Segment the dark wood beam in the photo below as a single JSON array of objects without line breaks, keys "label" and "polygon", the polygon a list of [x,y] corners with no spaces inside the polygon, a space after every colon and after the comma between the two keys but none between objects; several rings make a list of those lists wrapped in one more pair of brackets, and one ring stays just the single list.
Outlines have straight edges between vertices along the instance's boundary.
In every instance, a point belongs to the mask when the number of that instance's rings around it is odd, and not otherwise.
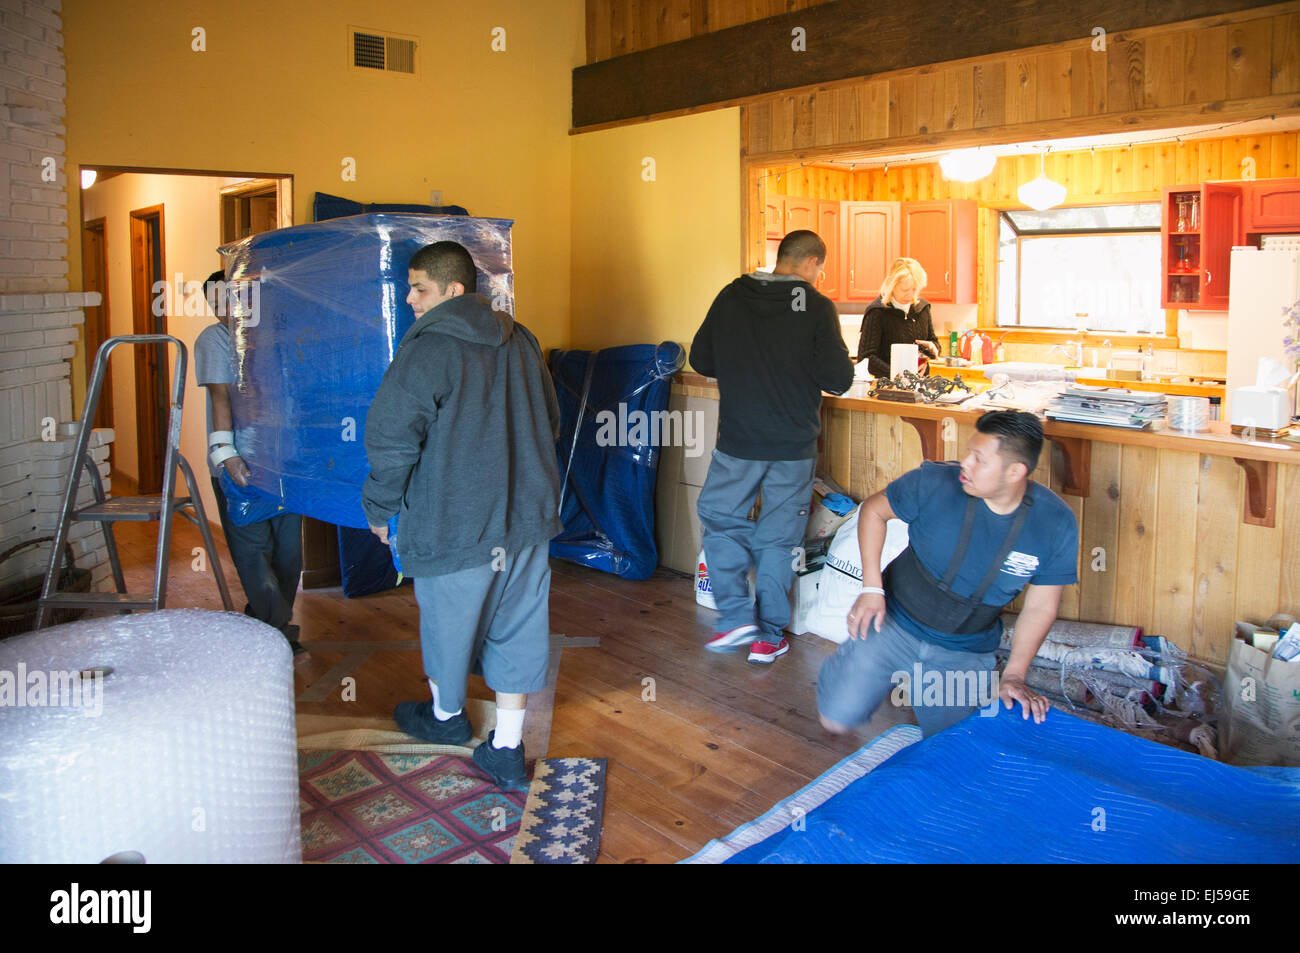
[{"label": "dark wood beam", "polygon": [[[806,86],[1091,37],[1094,27],[1104,28],[1109,43],[1116,33],[1261,7],[1259,0],[1091,0],[1085,5],[1075,0],[1006,0],[997,3],[962,0],[839,0],[595,63],[573,70],[573,125],[575,129],[738,100]],[[794,29],[805,30],[806,52],[792,49]]]}]

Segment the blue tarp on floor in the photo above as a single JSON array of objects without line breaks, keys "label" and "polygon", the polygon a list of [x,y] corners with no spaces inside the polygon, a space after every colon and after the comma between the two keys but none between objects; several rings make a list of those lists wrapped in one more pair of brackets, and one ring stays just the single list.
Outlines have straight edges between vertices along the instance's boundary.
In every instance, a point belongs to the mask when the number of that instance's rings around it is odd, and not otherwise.
[{"label": "blue tarp on floor", "polygon": [[728,859],[726,863],[1294,863],[1300,860],[1300,769],[1251,770],[1227,765],[1051,710],[1042,725],[1023,720],[1018,708],[987,718],[975,715],[945,731],[903,749],[804,817],[802,831],[790,826]]}]

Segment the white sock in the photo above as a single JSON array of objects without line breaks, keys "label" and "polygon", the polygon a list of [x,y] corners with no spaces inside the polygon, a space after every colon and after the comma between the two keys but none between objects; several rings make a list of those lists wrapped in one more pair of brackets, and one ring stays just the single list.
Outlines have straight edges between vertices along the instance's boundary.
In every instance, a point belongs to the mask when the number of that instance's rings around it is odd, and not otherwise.
[{"label": "white sock", "polygon": [[493,740],[493,748],[515,748],[522,742],[522,730],[526,709],[511,710],[497,707],[497,720]]},{"label": "white sock", "polygon": [[428,679],[433,697],[433,708],[435,716],[438,720],[443,721],[449,720],[462,712],[464,708],[459,708],[453,712],[448,712],[442,709],[439,704],[440,700],[437,684],[432,679]]}]

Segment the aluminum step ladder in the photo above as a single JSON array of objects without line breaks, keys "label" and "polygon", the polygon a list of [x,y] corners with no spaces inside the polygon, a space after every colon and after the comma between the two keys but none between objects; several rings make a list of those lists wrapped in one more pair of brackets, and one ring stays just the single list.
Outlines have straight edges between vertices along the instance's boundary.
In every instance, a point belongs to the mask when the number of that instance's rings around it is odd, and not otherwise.
[{"label": "aluminum step ladder", "polygon": [[[184,343],[169,334],[117,335],[105,340],[97,352],[65,488],[61,512],[38,607],[35,629],[42,628],[54,608],[81,608],[105,611],[156,610],[164,608],[172,518],[178,512],[198,525],[207,553],[207,557],[226,611],[234,608],[192,469],[179,449],[188,352]],[[98,468],[87,452],[110,352],[121,344],[154,346],[174,343],[178,350],[172,384],[161,494],[148,496],[106,498]],[[69,525],[74,521],[100,522],[116,588],[115,592],[57,592]],[[111,524],[118,522],[160,522],[154,573],[154,589],[151,597],[127,593]],[[77,503],[82,469],[89,474],[95,502],[79,509]],[[179,466],[188,488],[189,496],[173,497],[174,475]]]}]

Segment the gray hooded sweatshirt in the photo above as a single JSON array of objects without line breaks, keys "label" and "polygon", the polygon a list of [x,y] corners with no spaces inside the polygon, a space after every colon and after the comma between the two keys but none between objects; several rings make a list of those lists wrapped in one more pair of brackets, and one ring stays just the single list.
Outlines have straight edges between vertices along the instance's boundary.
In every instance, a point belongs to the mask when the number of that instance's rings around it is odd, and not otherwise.
[{"label": "gray hooded sweatshirt", "polygon": [[510,315],[492,310],[489,300],[473,293],[444,301],[421,317],[405,334],[371,404],[366,420],[365,445],[371,471],[362,489],[362,505],[370,525],[379,526],[400,512],[396,546],[404,574],[414,578],[442,575],[494,561],[497,547],[512,556],[527,547],[546,543],[563,528],[558,516],[559,480],[555,444],[560,424],[558,402],[536,338]]}]

